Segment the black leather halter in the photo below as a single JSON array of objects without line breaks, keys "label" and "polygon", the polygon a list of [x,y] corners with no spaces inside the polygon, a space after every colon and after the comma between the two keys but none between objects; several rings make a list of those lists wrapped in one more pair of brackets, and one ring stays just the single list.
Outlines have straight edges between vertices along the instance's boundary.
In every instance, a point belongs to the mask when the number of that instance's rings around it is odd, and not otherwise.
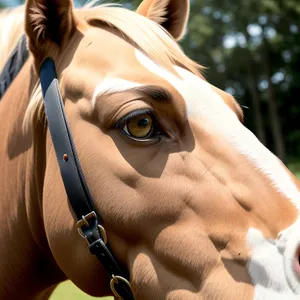
[{"label": "black leather halter", "polygon": [[108,274],[111,280],[110,285],[113,293],[119,299],[134,299],[131,289],[130,283],[125,279],[125,275],[122,271],[112,254],[107,243],[106,233],[101,219],[98,213],[84,177],[76,151],[75,147],[67,121],[64,109],[64,106],[60,92],[54,63],[52,59],[47,58],[41,66],[40,74],[40,78],[43,94],[44,103],[48,124],[61,174],[69,201],[74,212],[78,220],[77,225],[79,234],[87,241],[90,252],[97,257]]},{"label": "black leather halter", "polygon": [[26,35],[23,35],[20,39],[17,45],[12,52],[0,74],[0,100],[7,90],[15,78],[18,74],[25,63],[29,55],[29,53],[27,47],[27,42]]}]

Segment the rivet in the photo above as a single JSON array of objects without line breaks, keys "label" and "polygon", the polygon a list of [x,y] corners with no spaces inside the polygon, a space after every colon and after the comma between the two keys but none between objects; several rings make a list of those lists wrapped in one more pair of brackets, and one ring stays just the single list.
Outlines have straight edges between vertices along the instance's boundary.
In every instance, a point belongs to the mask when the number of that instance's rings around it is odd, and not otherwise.
[{"label": "rivet", "polygon": [[68,155],[66,154],[63,155],[63,159],[66,163],[68,160]]}]

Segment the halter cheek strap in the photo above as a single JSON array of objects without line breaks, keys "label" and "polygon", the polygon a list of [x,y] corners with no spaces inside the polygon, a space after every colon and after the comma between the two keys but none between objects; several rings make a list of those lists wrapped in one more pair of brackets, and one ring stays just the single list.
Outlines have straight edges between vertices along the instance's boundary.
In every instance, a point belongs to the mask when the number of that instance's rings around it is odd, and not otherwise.
[{"label": "halter cheek strap", "polygon": [[47,58],[41,66],[40,75],[44,104],[49,128],[61,174],[67,195],[72,208],[78,220],[77,225],[79,233],[88,243],[90,252],[97,257],[110,277],[111,281],[111,288],[115,296],[119,299],[134,299],[129,282],[125,278],[125,276],[116,260],[113,256],[107,244],[107,239],[105,230],[102,225],[103,223],[98,213],[84,177],[76,151],[64,110],[64,106],[59,89],[55,65],[52,59]]}]

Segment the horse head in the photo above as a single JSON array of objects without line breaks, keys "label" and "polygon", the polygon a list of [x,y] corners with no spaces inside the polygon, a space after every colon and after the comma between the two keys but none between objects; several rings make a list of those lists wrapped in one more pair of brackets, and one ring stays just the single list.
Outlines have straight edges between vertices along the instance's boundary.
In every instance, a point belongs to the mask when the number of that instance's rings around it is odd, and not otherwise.
[{"label": "horse head", "polygon": [[[189,10],[189,0],[144,0],[135,12],[116,6],[102,5],[93,8],[75,9],[71,0],[28,0],[26,4],[25,26],[34,69],[37,75],[44,60],[50,56],[55,62],[66,114],[78,153],[81,166],[96,206],[103,220],[111,250],[129,274],[135,299],[295,299],[300,292],[299,244],[300,240],[298,215],[300,200],[297,180],[275,156],[244,126],[241,108],[233,97],[208,83],[201,73],[201,67],[186,56],[177,43],[186,33]],[[98,261],[91,256],[84,242],[75,230],[76,220],[67,198],[48,130],[44,139],[46,143],[42,207],[44,225],[50,249],[59,267],[79,288],[92,295],[104,295],[108,290],[108,280]],[[27,110],[24,124],[27,129],[33,128],[43,115],[42,100],[39,85],[37,85]],[[35,141],[44,138],[36,134]]]}]

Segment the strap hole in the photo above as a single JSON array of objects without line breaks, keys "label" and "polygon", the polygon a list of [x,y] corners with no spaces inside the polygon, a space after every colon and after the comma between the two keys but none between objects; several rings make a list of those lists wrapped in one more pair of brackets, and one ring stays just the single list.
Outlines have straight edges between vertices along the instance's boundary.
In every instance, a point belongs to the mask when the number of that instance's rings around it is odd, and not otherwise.
[{"label": "strap hole", "polygon": [[69,159],[67,154],[65,154],[63,155],[63,159],[66,163],[68,160]]}]

